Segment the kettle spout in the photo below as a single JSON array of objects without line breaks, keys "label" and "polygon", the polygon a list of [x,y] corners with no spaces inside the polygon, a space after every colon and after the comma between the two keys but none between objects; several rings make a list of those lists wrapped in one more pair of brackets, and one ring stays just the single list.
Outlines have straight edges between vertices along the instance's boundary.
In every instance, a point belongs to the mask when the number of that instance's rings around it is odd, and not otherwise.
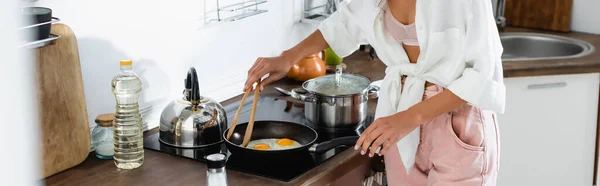
[{"label": "kettle spout", "polygon": [[196,71],[194,67],[192,67],[188,70],[185,87],[189,92],[186,96],[188,101],[192,102],[192,104],[197,105],[198,103],[201,99],[199,89],[198,80]]}]

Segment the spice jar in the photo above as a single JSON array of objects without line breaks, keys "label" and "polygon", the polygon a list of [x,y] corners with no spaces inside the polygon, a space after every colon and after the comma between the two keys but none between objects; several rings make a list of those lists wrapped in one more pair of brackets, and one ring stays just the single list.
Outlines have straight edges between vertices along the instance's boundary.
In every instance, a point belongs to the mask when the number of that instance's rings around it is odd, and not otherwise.
[{"label": "spice jar", "polygon": [[225,169],[226,159],[226,155],[221,153],[215,153],[217,154],[212,154],[205,157],[207,161],[207,185],[210,186],[226,186],[228,185],[226,173]]},{"label": "spice jar", "polygon": [[92,139],[95,146],[95,154],[97,158],[104,159],[113,159],[114,150],[113,137],[113,121],[115,117],[115,114],[110,113],[108,114],[103,114],[98,116],[95,120],[96,125],[93,131],[92,130],[93,135]]}]

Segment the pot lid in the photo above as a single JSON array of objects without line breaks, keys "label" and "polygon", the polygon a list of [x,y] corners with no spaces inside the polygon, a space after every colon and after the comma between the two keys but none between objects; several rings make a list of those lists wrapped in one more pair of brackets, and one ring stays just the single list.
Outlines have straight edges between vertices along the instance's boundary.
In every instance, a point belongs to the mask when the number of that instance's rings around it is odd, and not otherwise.
[{"label": "pot lid", "polygon": [[332,96],[350,95],[355,94],[359,94],[366,90],[369,86],[371,82],[369,79],[363,76],[354,74],[341,74],[339,84],[336,83],[335,74],[331,74],[312,79],[307,81],[303,83],[303,88],[309,91],[325,95]]}]

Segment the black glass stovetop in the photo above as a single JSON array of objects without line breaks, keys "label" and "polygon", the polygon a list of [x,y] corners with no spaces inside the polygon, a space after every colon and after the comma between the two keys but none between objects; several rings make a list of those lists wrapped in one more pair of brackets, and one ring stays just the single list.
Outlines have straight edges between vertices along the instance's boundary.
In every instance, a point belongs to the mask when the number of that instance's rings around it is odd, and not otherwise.
[{"label": "black glass stovetop", "polygon": [[[158,138],[159,132],[149,136],[144,139],[144,148],[183,157],[197,161],[204,162],[204,156],[215,153],[224,153],[228,154],[226,168],[233,170],[261,176],[282,181],[288,182],[312,169],[348,148],[344,146],[335,148],[320,154],[301,152],[290,157],[269,157],[268,159],[257,157],[249,157],[246,155],[239,157],[234,154],[229,153],[224,143],[209,147],[204,148],[188,149],[173,147],[159,142]],[[261,96],[259,99],[255,116],[255,121],[264,120],[270,120],[294,122],[311,126],[305,118],[302,104],[292,100],[287,97],[273,97]],[[343,130],[329,130],[312,127],[319,132],[317,143],[330,140],[338,137],[351,136],[358,136],[373,120],[373,116],[368,116],[365,122],[355,129]],[[238,123],[243,123],[248,122],[251,109],[252,99],[247,99],[239,116]],[[224,105],[229,122],[232,121],[240,101]]]}]

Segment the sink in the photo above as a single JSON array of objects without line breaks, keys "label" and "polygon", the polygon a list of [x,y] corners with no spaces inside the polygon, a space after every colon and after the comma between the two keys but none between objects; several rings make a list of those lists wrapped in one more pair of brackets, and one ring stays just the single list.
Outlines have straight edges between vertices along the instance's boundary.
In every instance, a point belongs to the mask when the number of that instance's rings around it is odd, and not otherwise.
[{"label": "sink", "polygon": [[501,57],[503,61],[516,61],[533,60],[556,59],[564,59],[582,57],[590,54],[595,50],[593,45],[587,42],[582,40],[564,37],[555,35],[535,33],[516,32],[514,33],[501,33],[500,38],[504,49],[502,57]]}]

